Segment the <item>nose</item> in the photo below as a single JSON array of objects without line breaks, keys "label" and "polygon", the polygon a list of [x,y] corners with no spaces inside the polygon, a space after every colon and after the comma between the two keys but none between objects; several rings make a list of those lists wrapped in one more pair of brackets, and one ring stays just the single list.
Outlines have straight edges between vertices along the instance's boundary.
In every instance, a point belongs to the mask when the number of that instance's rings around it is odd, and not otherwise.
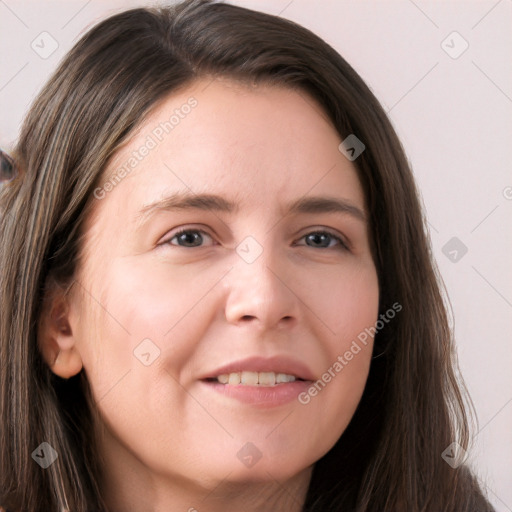
[{"label": "nose", "polygon": [[278,262],[271,254],[270,250],[264,249],[261,255],[253,262],[249,263],[238,257],[233,269],[229,272],[227,282],[228,294],[225,309],[226,320],[230,323],[239,325],[252,324],[261,331],[265,330],[286,327],[290,328],[297,322],[300,300],[293,288],[294,279],[284,261]]}]

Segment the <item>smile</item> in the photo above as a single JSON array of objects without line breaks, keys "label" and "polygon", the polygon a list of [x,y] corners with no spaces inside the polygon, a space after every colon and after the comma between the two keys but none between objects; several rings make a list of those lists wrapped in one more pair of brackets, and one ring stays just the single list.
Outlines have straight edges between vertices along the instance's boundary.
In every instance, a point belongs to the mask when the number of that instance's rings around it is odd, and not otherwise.
[{"label": "smile", "polygon": [[222,374],[212,379],[222,384],[251,386],[274,386],[296,381],[297,380],[302,380],[293,375],[283,373],[267,372],[244,371],[240,372],[237,372]]}]

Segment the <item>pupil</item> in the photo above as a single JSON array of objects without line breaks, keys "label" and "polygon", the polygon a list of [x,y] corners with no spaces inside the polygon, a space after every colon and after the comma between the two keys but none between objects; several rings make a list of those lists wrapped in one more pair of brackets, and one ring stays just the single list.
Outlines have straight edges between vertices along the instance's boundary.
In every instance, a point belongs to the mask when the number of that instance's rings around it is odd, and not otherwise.
[{"label": "pupil", "polygon": [[[309,236],[311,237],[309,238],[314,239],[314,243],[317,244],[322,244],[322,243],[320,239],[322,238],[324,239],[324,243],[326,240],[328,245],[328,235],[324,234],[313,234]],[[322,245],[325,245],[325,242],[324,244]]]},{"label": "pupil", "polygon": [[193,244],[194,244],[194,239],[198,240],[196,239],[200,236],[196,233],[183,233],[181,236],[181,240],[186,244],[190,243]]}]

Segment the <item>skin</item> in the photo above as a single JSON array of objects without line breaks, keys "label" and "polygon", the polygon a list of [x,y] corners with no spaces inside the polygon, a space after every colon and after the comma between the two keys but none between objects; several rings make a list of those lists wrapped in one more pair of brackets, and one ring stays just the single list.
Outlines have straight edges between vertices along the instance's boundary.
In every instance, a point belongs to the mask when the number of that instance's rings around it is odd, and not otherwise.
[{"label": "skin", "polygon": [[[341,139],[319,106],[306,93],[273,86],[248,86],[225,79],[200,80],[163,100],[109,164],[105,180],[141,147],[156,127],[192,96],[199,104],[101,200],[95,200],[93,212],[87,220],[80,268],[68,294],[56,294],[42,324],[42,352],[54,372],[66,378],[84,369],[98,409],[98,439],[105,469],[104,492],[111,510],[154,511],[301,510],[314,463],[336,443],[355,412],[367,380],[373,339],[305,406],[296,400],[276,407],[257,407],[217,394],[197,379],[227,363],[251,356],[287,355],[306,364],[316,378],[320,378],[366,327],[376,325],[379,293],[376,269],[371,255],[367,222],[347,213],[331,212],[284,215],[286,203],[307,196],[327,196],[345,200],[365,212],[364,195],[354,166],[338,149]],[[239,212],[157,210],[143,218],[142,209],[176,191],[186,191],[215,193],[239,204]],[[134,349],[146,338],[160,348],[160,355],[147,367],[134,356]],[[235,249],[248,236],[255,238],[263,252],[248,264]],[[246,468],[236,454],[249,441],[263,454],[255,465]],[[204,230],[184,241],[173,237],[179,227]],[[341,238],[349,249],[332,237],[321,239],[305,235],[326,230]]]}]

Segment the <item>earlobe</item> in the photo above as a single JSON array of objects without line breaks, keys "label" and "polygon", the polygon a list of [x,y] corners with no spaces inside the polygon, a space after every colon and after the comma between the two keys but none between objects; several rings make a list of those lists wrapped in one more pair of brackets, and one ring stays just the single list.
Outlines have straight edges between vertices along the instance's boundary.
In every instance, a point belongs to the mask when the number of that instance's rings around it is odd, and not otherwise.
[{"label": "earlobe", "polygon": [[44,309],[39,322],[38,344],[42,355],[52,372],[60,377],[67,379],[79,373],[82,369],[83,365],[80,353],[76,345],[76,340],[69,319],[69,305],[65,296],[61,294],[54,296]]},{"label": "earlobe", "polygon": [[67,379],[79,373],[83,366],[80,354],[76,348],[72,347],[71,349],[63,350],[59,351],[55,360],[52,365],[50,365],[51,370],[57,375],[62,378]]}]

